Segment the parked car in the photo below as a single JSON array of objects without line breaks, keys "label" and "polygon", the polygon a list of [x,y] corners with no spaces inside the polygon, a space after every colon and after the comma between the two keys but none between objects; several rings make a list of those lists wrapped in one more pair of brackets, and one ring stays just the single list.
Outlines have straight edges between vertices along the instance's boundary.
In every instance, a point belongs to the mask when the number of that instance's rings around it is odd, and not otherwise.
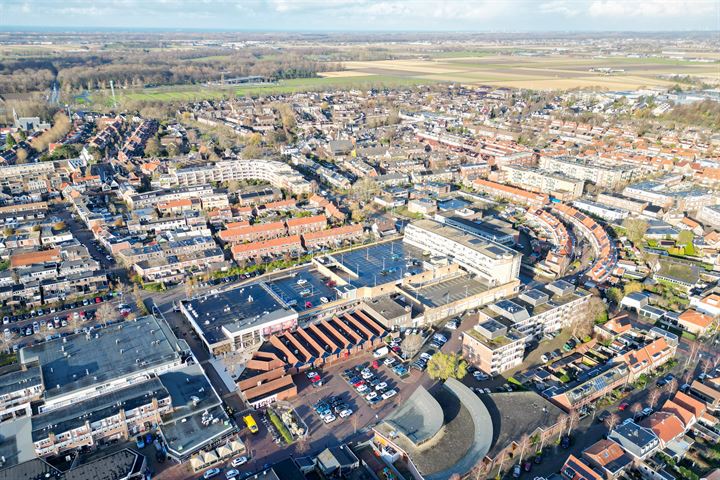
[{"label": "parked car", "polygon": [[484,381],[489,379],[489,377],[488,375],[484,373],[479,371],[475,371],[474,373],[473,371],[473,377],[478,381]]},{"label": "parked car", "polygon": [[208,470],[203,474],[203,479],[209,479],[216,476],[220,473],[220,469],[218,468],[212,468]]},{"label": "parked car", "polygon": [[335,415],[331,414],[328,414],[323,417],[323,421],[327,424],[328,424],[336,420],[336,419]]},{"label": "parked car", "polygon": [[240,472],[238,470],[234,469],[231,469],[226,472],[226,478],[229,479],[235,478],[235,477],[239,475]]},{"label": "parked car", "polygon": [[382,398],[384,399],[388,399],[391,398],[397,394],[397,391],[393,389],[382,394]]},{"label": "parked car", "polygon": [[349,409],[345,409],[339,413],[340,418],[345,418],[351,416],[353,412],[353,410]]},{"label": "parked car", "polygon": [[618,410],[620,411],[624,411],[630,405],[626,402],[623,402],[618,405]]},{"label": "parked car", "polygon": [[246,463],[248,460],[246,456],[241,456],[232,460],[231,464],[233,467],[237,467],[242,465]]}]

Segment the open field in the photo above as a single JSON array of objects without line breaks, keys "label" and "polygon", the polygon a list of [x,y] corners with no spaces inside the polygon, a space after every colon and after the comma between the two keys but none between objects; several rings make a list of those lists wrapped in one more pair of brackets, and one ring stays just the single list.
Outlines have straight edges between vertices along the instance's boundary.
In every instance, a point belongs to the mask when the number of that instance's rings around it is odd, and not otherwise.
[{"label": "open field", "polygon": [[[140,90],[131,90],[116,92],[119,104],[128,101],[149,101],[176,102],[226,98],[234,95],[241,96],[267,95],[318,90],[329,88],[364,88],[397,87],[436,83],[434,79],[408,78],[367,73],[356,74],[342,71],[336,77],[321,77],[284,80],[271,84],[258,84],[245,86],[221,87],[205,87],[199,85],[149,88]],[[94,94],[92,98],[93,102],[108,103],[110,98],[104,94],[98,95]]]},{"label": "open field", "polygon": [[[480,84],[545,90],[550,89],[595,88],[611,90],[634,89],[642,87],[668,87],[674,84],[667,76],[674,75],[687,76],[710,83],[720,83],[720,63],[707,63],[667,58],[585,58],[555,55],[551,56],[509,56],[457,51],[447,53],[452,55],[436,57],[430,60],[410,59],[372,61],[353,61],[345,63],[345,74],[360,75],[364,73],[418,79],[471,84]],[[590,69],[615,69],[611,74]]]},{"label": "open field", "polygon": [[[709,83],[720,84],[720,63],[707,63],[665,58],[583,58],[564,55],[538,56],[502,55],[469,51],[453,51],[451,56],[428,59],[409,59],[344,62],[345,70],[321,73],[319,77],[282,80],[276,83],[226,87],[193,85],[184,85],[117,91],[118,102],[143,101],[178,102],[226,98],[233,96],[253,96],[279,94],[335,88],[400,87],[445,82],[455,82],[471,85],[485,85],[544,90],[558,89],[591,88],[602,90],[625,90],[646,87],[670,87],[675,83],[669,76],[675,75],[686,76]],[[93,103],[109,104],[108,94],[104,92],[91,95]],[[607,74],[590,69],[610,68],[618,71]]]}]

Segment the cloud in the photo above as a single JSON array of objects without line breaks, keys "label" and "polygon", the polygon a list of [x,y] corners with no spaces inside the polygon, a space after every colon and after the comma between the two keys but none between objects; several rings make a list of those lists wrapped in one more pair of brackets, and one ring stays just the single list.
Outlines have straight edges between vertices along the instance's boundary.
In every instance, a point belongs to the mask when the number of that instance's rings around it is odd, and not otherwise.
[{"label": "cloud", "polygon": [[718,4],[716,0],[652,0],[634,1],[612,0],[595,0],[590,5],[588,9],[589,14],[596,17],[657,17],[694,16],[703,15],[711,13],[717,9]]},{"label": "cloud", "polygon": [[562,0],[553,0],[540,4],[539,9],[541,13],[562,15],[566,17],[572,17],[576,16],[582,12],[582,6],[577,2]]}]

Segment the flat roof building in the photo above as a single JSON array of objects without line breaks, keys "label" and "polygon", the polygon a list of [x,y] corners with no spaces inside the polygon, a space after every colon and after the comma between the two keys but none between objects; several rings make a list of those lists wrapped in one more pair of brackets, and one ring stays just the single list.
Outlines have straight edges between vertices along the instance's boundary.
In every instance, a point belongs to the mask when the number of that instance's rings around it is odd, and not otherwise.
[{"label": "flat roof building", "polygon": [[491,286],[495,286],[507,283],[518,278],[521,258],[521,254],[509,248],[466,232],[456,227],[448,226],[432,220],[419,220],[406,225],[404,242],[432,255],[437,256],[447,257],[450,262],[456,263]]},{"label": "flat roof building", "polygon": [[211,292],[204,296],[181,302],[181,311],[202,339],[209,351],[215,354],[243,349],[248,346],[260,343],[275,333],[290,329],[297,325],[298,314],[263,284],[253,284],[222,292]]}]

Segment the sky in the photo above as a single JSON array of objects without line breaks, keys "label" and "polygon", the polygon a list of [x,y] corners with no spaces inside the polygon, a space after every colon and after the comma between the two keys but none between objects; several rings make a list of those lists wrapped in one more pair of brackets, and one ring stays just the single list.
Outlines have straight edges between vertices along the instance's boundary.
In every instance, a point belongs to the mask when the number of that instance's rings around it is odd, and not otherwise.
[{"label": "sky", "polygon": [[9,26],[56,27],[71,29],[75,27],[110,27],[140,29],[214,29],[248,31],[451,31],[474,32],[611,31],[720,31],[720,0],[102,0],[0,0],[0,31]]}]

